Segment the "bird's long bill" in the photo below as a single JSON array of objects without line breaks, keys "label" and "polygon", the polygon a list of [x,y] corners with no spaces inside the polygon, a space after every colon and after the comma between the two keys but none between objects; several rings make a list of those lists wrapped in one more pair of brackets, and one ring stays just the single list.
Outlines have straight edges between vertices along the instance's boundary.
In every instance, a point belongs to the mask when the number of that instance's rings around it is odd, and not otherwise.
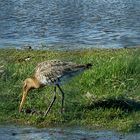
[{"label": "bird's long bill", "polygon": [[25,103],[26,97],[28,92],[23,91],[22,99],[19,107],[19,112],[23,111],[22,110],[23,104]]}]

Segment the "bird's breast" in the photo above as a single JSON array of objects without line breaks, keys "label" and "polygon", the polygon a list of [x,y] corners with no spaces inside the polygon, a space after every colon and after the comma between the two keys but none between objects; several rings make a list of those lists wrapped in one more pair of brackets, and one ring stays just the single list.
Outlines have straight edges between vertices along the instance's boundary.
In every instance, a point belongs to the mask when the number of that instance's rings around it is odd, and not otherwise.
[{"label": "bird's breast", "polygon": [[56,79],[47,77],[46,76],[42,76],[40,79],[41,84],[44,85],[53,85],[60,84],[60,80],[55,78]]},{"label": "bird's breast", "polygon": [[52,81],[47,80],[45,76],[42,76],[40,79],[41,84],[46,85]]}]

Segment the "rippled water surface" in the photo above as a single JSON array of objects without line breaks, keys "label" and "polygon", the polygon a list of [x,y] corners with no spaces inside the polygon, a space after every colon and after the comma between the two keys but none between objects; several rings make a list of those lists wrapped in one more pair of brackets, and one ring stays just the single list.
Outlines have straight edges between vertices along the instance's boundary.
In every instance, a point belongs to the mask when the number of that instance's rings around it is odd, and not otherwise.
[{"label": "rippled water surface", "polygon": [[140,45],[140,0],[0,0],[0,47],[7,47],[11,46],[20,47],[29,44],[33,46],[37,46],[44,43],[48,48],[61,49],[62,45],[65,49],[69,48],[72,49],[84,47],[124,47],[135,46]]},{"label": "rippled water surface", "polygon": [[39,129],[31,127],[25,127],[10,125],[11,126],[5,125],[0,125],[0,139],[3,140],[140,140],[140,133],[132,133],[126,134],[122,133],[118,133],[114,131],[104,130],[100,131],[96,131],[79,128],[47,128]]}]

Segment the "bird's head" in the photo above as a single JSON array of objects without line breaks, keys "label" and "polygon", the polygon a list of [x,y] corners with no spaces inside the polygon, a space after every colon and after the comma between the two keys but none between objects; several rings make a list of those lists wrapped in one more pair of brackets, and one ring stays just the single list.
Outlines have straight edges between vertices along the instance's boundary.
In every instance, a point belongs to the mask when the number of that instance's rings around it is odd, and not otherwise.
[{"label": "bird's head", "polygon": [[23,86],[23,91],[22,98],[19,108],[19,112],[23,111],[22,110],[23,105],[25,101],[27,95],[30,90],[35,88],[39,88],[40,86],[39,82],[34,78],[29,78],[25,79]]}]

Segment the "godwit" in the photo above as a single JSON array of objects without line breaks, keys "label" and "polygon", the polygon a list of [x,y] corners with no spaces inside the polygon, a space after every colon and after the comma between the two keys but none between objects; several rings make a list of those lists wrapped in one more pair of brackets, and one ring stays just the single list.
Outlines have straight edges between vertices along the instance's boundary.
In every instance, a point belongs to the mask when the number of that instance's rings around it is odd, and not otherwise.
[{"label": "godwit", "polygon": [[50,60],[48,61],[42,62],[38,64],[35,70],[34,76],[31,78],[27,78],[24,82],[23,89],[23,93],[21,102],[19,108],[19,112],[23,111],[22,110],[23,105],[25,101],[27,94],[29,91],[30,90],[35,88],[35,89],[48,85],[54,85],[54,95],[52,100],[49,106],[44,115],[45,116],[47,115],[56,99],[56,88],[58,88],[62,94],[62,105],[61,112],[65,111],[64,110],[64,93],[60,85],[62,82],[63,81],[77,74],[78,73],[90,68],[91,66],[92,68],[92,64],[84,64],[86,65],[81,64],[77,64],[70,62],[66,62],[58,60]]}]

